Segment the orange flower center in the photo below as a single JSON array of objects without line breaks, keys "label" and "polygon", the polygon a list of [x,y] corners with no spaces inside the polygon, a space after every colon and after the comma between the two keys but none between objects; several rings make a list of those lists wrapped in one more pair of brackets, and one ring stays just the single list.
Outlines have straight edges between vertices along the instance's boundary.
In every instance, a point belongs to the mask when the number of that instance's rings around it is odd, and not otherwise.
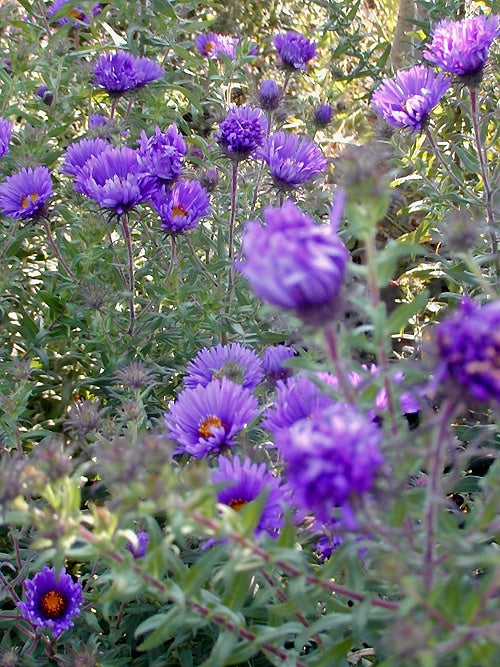
[{"label": "orange flower center", "polygon": [[213,52],[215,48],[215,43],[212,41],[210,41],[206,43],[204,48],[206,52],[211,53]]},{"label": "orange flower center", "polygon": [[202,420],[199,425],[198,431],[201,437],[208,439],[212,434],[212,428],[219,428],[223,426],[223,423],[219,417],[212,415]]},{"label": "orange flower center", "polygon": [[174,217],[179,216],[186,217],[188,213],[188,212],[183,206],[177,205],[178,206],[173,206],[172,211],[172,216]]},{"label": "orange flower center", "polygon": [[69,16],[75,19],[79,20],[83,20],[83,13],[75,7],[69,12]]},{"label": "orange flower center", "polygon": [[21,200],[20,204],[23,209],[27,208],[30,204],[34,204],[37,200],[39,196],[38,193],[32,193],[31,195],[27,195],[21,199]]},{"label": "orange flower center", "polygon": [[58,591],[51,589],[43,594],[40,599],[39,606],[43,615],[50,619],[60,619],[64,614],[67,607],[67,599]]},{"label": "orange flower center", "polygon": [[239,512],[242,508],[244,506],[248,503],[248,501],[243,499],[237,498],[239,499],[234,499],[229,502],[228,504],[234,511]]}]

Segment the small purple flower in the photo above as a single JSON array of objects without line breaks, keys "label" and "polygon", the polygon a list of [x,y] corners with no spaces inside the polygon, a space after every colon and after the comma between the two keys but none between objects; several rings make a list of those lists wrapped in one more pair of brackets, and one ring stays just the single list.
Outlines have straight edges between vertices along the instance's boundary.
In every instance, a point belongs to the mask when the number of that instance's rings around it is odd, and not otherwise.
[{"label": "small purple flower", "polygon": [[247,390],[226,378],[210,382],[206,387],[199,385],[193,389],[185,389],[181,392],[165,417],[164,423],[172,439],[179,442],[175,454],[188,453],[196,458],[200,458],[216,453],[220,453],[226,448],[235,445],[235,438],[242,429],[257,416],[257,399]]},{"label": "small purple flower", "polygon": [[480,74],[487,60],[489,48],[494,40],[500,33],[500,15],[492,15],[488,16],[478,15],[457,21],[443,20],[434,28],[428,50],[424,51],[424,57],[429,61],[449,73],[462,77]]},{"label": "small purple flower", "polygon": [[53,637],[58,637],[61,633],[74,625],[73,618],[81,613],[80,607],[83,603],[82,587],[80,582],[74,582],[71,576],[67,574],[64,568],[57,575],[55,568],[44,567],[41,572],[37,573],[33,578],[24,580],[24,588],[26,596],[26,602],[19,602],[18,606],[24,619],[30,622],[33,626],[52,631]]},{"label": "small purple flower", "polygon": [[103,53],[97,60],[94,66],[94,74],[97,85],[103,88],[112,96],[119,96],[129,90],[140,88],[164,75],[163,70],[156,62],[144,57],[138,58],[125,51]]},{"label": "small purple flower", "polygon": [[168,233],[172,235],[180,234],[196,226],[201,218],[207,215],[210,209],[210,201],[209,194],[198,181],[181,180],[174,184],[171,189],[163,187],[159,190],[154,191],[151,197],[151,204],[160,217],[162,228]]},{"label": "small purple flower", "polygon": [[103,115],[99,114],[91,114],[89,118],[89,129],[94,129],[106,126],[109,122],[109,118]]},{"label": "small purple flower", "polygon": [[265,463],[257,464],[246,458],[241,462],[239,456],[234,456],[231,460],[223,456],[218,456],[218,468],[212,474],[211,480],[213,484],[224,485],[217,493],[217,502],[226,505],[238,513],[246,505],[265,493],[265,500],[259,521],[255,529],[256,537],[265,532],[275,538],[283,524],[283,507],[286,503],[286,490],[279,476],[274,476],[266,467]]},{"label": "small purple flower", "polygon": [[109,147],[98,155],[89,158],[75,177],[75,189],[93,199],[103,208],[108,209],[120,216],[140,203],[149,199],[155,185],[143,173],[139,164],[137,151],[126,147],[120,149]]},{"label": "small purple flower", "polygon": [[85,138],[70,145],[66,150],[64,162],[61,168],[61,172],[75,176],[78,175],[81,170],[90,158],[98,155],[110,148],[110,144],[102,138],[89,139]]},{"label": "small purple flower", "polygon": [[407,70],[397,70],[396,79],[387,79],[382,82],[372,96],[372,102],[378,114],[382,116],[391,124],[398,127],[407,127],[414,131],[422,129],[427,120],[429,114],[438,103],[450,85],[450,80],[441,73],[437,74],[432,69],[422,65],[417,65]]},{"label": "small purple flower", "polygon": [[275,346],[269,346],[264,352],[262,360],[262,365],[265,377],[268,382],[275,383],[279,380],[284,380],[293,375],[293,369],[289,367],[283,366],[283,362],[294,357],[295,351],[293,347],[284,345],[277,345]]},{"label": "small purple flower", "polygon": [[56,22],[60,25],[67,24],[70,19],[74,19],[73,26],[79,26],[81,23],[90,24],[91,20],[80,5],[75,5],[71,6],[71,3],[66,0],[54,0],[49,7],[48,12],[49,17],[52,17],[67,5],[69,5],[68,10],[66,15],[60,17]]},{"label": "small purple flower", "polygon": [[11,138],[12,128],[12,123],[0,116],[0,157],[6,155],[9,151],[9,143]]},{"label": "small purple flower", "polygon": [[262,363],[257,354],[252,350],[238,343],[234,343],[227,345],[220,344],[210,348],[203,347],[187,366],[187,375],[184,379],[185,387],[193,388],[199,385],[205,386],[213,380],[225,378],[240,385],[246,389],[253,390],[261,381],[263,377]]},{"label": "small purple flower", "polygon": [[228,156],[235,161],[243,160],[253,154],[262,143],[267,132],[268,124],[265,114],[260,108],[254,108],[248,104],[240,107],[233,107],[229,112],[226,117],[219,125],[219,132],[215,134],[217,142]]},{"label": "small purple flower", "polygon": [[276,435],[276,444],[284,459],[288,482],[294,495],[295,502],[305,510],[312,512],[319,521],[328,522],[335,518],[335,508],[342,508],[344,524],[349,527],[356,526],[351,506],[354,498],[369,493],[374,486],[377,474],[384,460],[379,448],[383,435],[374,423],[349,405],[338,403],[310,417],[297,422],[288,429],[280,429]]},{"label": "small purple flower", "polygon": [[51,106],[53,102],[54,98],[53,94],[46,85],[40,85],[36,90],[37,97],[40,97],[44,104]]},{"label": "small purple flower", "polygon": [[277,50],[277,54],[285,68],[293,70],[305,70],[308,61],[317,56],[316,44],[298,32],[290,31],[283,34],[277,35],[273,41],[274,45]]},{"label": "small purple flower", "polygon": [[465,297],[453,315],[436,326],[436,355],[439,361],[435,373],[434,385],[446,384],[448,391],[460,396],[467,392],[475,399],[482,402],[493,401],[500,402],[500,300],[493,301],[481,306]]},{"label": "small purple flower", "polygon": [[195,38],[195,44],[200,54],[208,58],[213,59],[220,58],[221,54],[231,60],[235,58],[236,52],[236,48],[239,42],[238,38],[222,34],[209,32],[207,33],[202,33]]},{"label": "small purple flower", "polygon": [[282,190],[288,190],[296,188],[325,170],[327,162],[319,147],[312,141],[294,134],[282,131],[278,131],[265,139],[263,145],[257,152],[257,156],[262,158],[268,166],[276,186]]},{"label": "small purple flower", "polygon": [[348,250],[331,225],[318,225],[289,200],[280,208],[267,207],[264,212],[265,226],[254,220],[247,223],[242,242],[242,248],[245,259],[238,262],[237,267],[245,276],[256,293],[262,300],[272,305],[291,310],[306,323],[322,324],[334,317],[348,257]]},{"label": "small purple flower", "polygon": [[262,80],[259,90],[259,104],[262,109],[266,111],[272,111],[278,108],[282,97],[282,92],[275,80],[271,79]]},{"label": "small purple flower", "polygon": [[183,136],[178,130],[177,126],[174,122],[163,134],[157,125],[154,136],[148,138],[145,132],[142,132],[139,142],[139,161],[144,172],[155,178],[157,187],[170,184],[181,175],[187,148]]},{"label": "small purple flower", "polygon": [[126,544],[126,548],[130,551],[135,559],[143,558],[146,553],[149,543],[150,538],[148,532],[144,531],[140,531],[136,533],[136,544],[131,540]]},{"label": "small purple flower", "polygon": [[333,117],[333,107],[328,104],[321,104],[315,112],[314,117],[314,121],[315,125],[319,128],[323,128],[327,127],[330,123]]},{"label": "small purple flower", "polygon": [[35,168],[23,168],[18,172],[6,178],[0,186],[0,207],[5,215],[17,219],[27,219],[40,217],[45,214],[47,202],[53,191],[51,173],[45,166],[39,166]]}]

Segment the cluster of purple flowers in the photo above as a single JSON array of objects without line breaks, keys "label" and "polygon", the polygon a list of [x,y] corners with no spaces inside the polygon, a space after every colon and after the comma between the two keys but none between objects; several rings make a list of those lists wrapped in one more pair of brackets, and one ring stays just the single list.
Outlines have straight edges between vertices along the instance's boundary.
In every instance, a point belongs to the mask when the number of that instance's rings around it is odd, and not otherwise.
[{"label": "cluster of purple flowers", "polygon": [[[53,0],[48,9],[48,13],[49,17],[52,17],[67,6],[67,13],[56,20],[59,25],[67,24],[72,18],[74,22],[73,25],[77,27],[82,24],[91,24],[91,18],[84,10],[80,4],[74,5],[66,0]],[[91,16],[97,15],[101,10],[99,3],[94,3],[91,9]]]},{"label": "cluster of purple flowers", "polygon": [[174,122],[163,134],[158,126],[156,126],[154,135],[149,138],[143,130],[139,143],[139,161],[144,172],[156,179],[156,184],[159,188],[164,185],[168,185],[180,177],[187,148],[186,144],[182,135],[178,130],[177,126]]},{"label": "cluster of purple flowers", "polygon": [[158,79],[163,76],[163,71],[156,61],[143,57],[137,57],[125,51],[103,53],[97,60],[94,66],[94,75],[96,84],[105,89],[111,97],[119,96],[130,90],[136,90]]},{"label": "cluster of purple flowers", "polygon": [[223,34],[210,32],[206,33],[202,33],[195,38],[195,44],[198,50],[201,55],[211,59],[219,59],[223,56],[231,60],[235,58],[236,52],[236,48],[239,42],[238,38]]}]

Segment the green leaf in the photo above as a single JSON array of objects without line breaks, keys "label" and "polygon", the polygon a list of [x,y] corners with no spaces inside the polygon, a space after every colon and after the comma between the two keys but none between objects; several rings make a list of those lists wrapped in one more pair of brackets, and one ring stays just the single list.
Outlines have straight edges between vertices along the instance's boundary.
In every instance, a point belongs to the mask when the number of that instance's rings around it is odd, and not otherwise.
[{"label": "green leaf", "polygon": [[425,290],[419,294],[410,302],[399,305],[391,314],[388,319],[386,326],[386,331],[391,334],[402,332],[413,316],[424,310],[427,304],[429,296],[428,290]]}]

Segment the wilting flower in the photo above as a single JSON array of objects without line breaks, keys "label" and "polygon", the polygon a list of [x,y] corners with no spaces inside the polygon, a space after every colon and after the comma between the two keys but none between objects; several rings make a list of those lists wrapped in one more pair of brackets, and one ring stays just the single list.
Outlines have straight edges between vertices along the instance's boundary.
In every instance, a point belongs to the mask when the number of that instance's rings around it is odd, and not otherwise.
[{"label": "wilting flower", "polygon": [[9,152],[9,144],[11,136],[12,130],[12,123],[0,116],[0,158]]},{"label": "wilting flower", "polygon": [[246,389],[252,390],[259,384],[263,377],[262,364],[256,352],[238,343],[234,343],[227,345],[220,344],[210,348],[203,347],[187,366],[187,375],[184,379],[185,386],[192,389],[198,385],[205,386],[214,379],[226,378],[240,385]]},{"label": "wilting flower", "polygon": [[293,374],[293,369],[289,367],[283,366],[283,362],[294,357],[295,351],[293,347],[284,345],[277,345],[267,347],[263,355],[262,361],[262,365],[265,377],[267,381],[274,383],[280,380],[284,380]]},{"label": "wilting flower", "polygon": [[278,108],[282,96],[282,92],[275,80],[271,79],[262,80],[259,90],[259,104],[262,109],[266,111],[272,111]]},{"label": "wilting flower", "polygon": [[101,138],[90,139],[84,138],[70,145],[66,150],[64,162],[61,168],[61,172],[76,176],[91,157],[98,155],[110,147],[108,142]]},{"label": "wilting flower", "polygon": [[53,94],[46,85],[40,85],[36,90],[37,97],[40,97],[44,104],[51,106],[53,102],[54,98]]},{"label": "wilting flower", "polygon": [[439,361],[436,370],[434,385],[445,384],[449,390],[461,397],[465,389],[474,399],[484,402],[491,401],[500,401],[500,300],[493,301],[481,306],[467,298],[463,299],[456,312],[450,317],[444,320],[435,327],[436,337],[436,355]]},{"label": "wilting flower", "polygon": [[157,187],[169,184],[181,175],[187,148],[183,136],[178,130],[177,126],[174,122],[163,134],[157,125],[154,136],[148,138],[143,130],[139,142],[139,150],[138,155],[143,171],[155,178]]},{"label": "wilting flower", "polygon": [[39,166],[35,168],[23,168],[18,172],[8,177],[0,186],[0,207],[5,215],[18,219],[26,219],[38,217],[44,214],[46,209],[46,204],[53,191],[51,174],[45,166]]},{"label": "wilting flower", "polygon": [[139,360],[131,361],[131,362],[125,366],[115,371],[114,376],[119,384],[123,385],[127,389],[134,391],[153,386],[158,376],[148,365]]},{"label": "wilting flower", "polygon": [[391,124],[398,127],[407,127],[415,131],[423,128],[429,114],[438,103],[450,85],[450,80],[441,73],[436,74],[432,69],[422,65],[417,65],[407,70],[397,70],[396,79],[385,79],[373,94],[372,102],[377,112],[381,115]]},{"label": "wilting flower", "polygon": [[227,155],[232,159],[238,161],[249,157],[262,143],[267,131],[268,123],[265,115],[260,108],[254,108],[248,104],[240,107],[233,107],[229,112],[226,117],[219,125],[219,131],[216,135],[216,139],[219,144]]},{"label": "wilting flower", "polygon": [[146,554],[149,543],[150,538],[148,532],[144,531],[140,531],[136,533],[136,543],[131,540],[126,544],[126,548],[130,551],[135,559],[141,558]]},{"label": "wilting flower", "polygon": [[138,58],[125,51],[103,53],[97,60],[94,66],[94,75],[97,84],[104,89],[112,96],[118,96],[129,90],[140,88],[162,76],[163,72],[162,68],[154,61],[145,57]]},{"label": "wilting flower", "polygon": [[[77,26],[82,23],[90,24],[91,19],[84,11],[80,5],[70,6],[69,10],[65,16],[61,16],[56,22],[60,25],[67,23],[70,19],[74,19],[74,26]],[[53,16],[57,13],[66,5],[71,5],[67,0],[54,0],[49,7],[48,12],[49,17]],[[92,10],[92,15],[96,15],[100,10],[99,3],[96,3]]]},{"label": "wilting flower", "polygon": [[255,530],[257,537],[264,532],[275,538],[283,524],[283,506],[285,502],[286,491],[279,476],[275,477],[266,467],[265,463],[258,464],[254,463],[247,457],[242,462],[238,456],[234,456],[231,460],[223,456],[218,456],[218,468],[212,474],[212,484],[223,485],[217,494],[218,502],[228,506],[237,512],[264,493],[265,499],[260,518]]},{"label": "wilting flower", "polygon": [[257,400],[249,391],[225,378],[211,382],[205,387],[199,385],[192,389],[183,389],[165,416],[165,424],[172,439],[177,441],[179,445],[175,452],[176,454],[187,453],[197,458],[220,452],[224,449],[234,445],[236,435],[257,416]]},{"label": "wilting flower", "polygon": [[236,48],[239,42],[238,38],[223,34],[209,32],[207,33],[202,33],[195,38],[195,44],[200,54],[208,58],[214,59],[218,58],[222,55],[232,60],[236,54]]},{"label": "wilting flower", "polygon": [[283,34],[278,35],[274,38],[273,43],[277,50],[277,53],[284,67],[294,70],[305,70],[307,62],[317,55],[316,44],[298,32],[290,31]]},{"label": "wilting flower", "polygon": [[125,213],[150,197],[155,185],[142,172],[138,159],[137,151],[127,147],[119,148],[109,147],[98,155],[89,158],[75,177],[75,188],[80,192],[95,200],[102,208],[109,209],[118,215]]},{"label": "wilting flower", "polygon": [[26,597],[26,602],[19,602],[18,605],[24,618],[30,622],[33,626],[52,631],[53,637],[58,637],[61,633],[74,625],[73,617],[82,613],[80,608],[83,603],[82,587],[80,582],[74,582],[71,576],[67,574],[64,568],[57,575],[55,568],[45,567],[31,579],[25,579],[24,586]]},{"label": "wilting flower", "polygon": [[278,131],[265,139],[262,146],[257,152],[257,156],[263,158],[269,168],[275,184],[279,189],[286,190],[295,188],[314,177],[325,169],[327,165],[327,161],[320,149],[314,142],[294,134],[282,131]]},{"label": "wilting flower", "polygon": [[210,201],[209,194],[198,181],[181,180],[174,184],[171,189],[162,188],[153,192],[151,199],[152,205],[160,217],[162,228],[168,233],[173,235],[182,233],[196,226],[201,218],[207,215],[210,209]]},{"label": "wilting flower", "polygon": [[335,508],[342,508],[344,522],[349,526],[355,525],[352,514],[352,502],[354,498],[370,492],[374,485],[378,471],[384,460],[379,448],[382,437],[380,430],[372,421],[350,406],[338,403],[308,418],[300,420],[287,429],[280,429],[276,434],[276,444],[285,462],[287,478],[297,504],[307,511],[312,512],[319,521],[329,522],[335,517]]},{"label": "wilting flower", "polygon": [[333,107],[328,104],[321,104],[315,112],[314,117],[314,121],[315,125],[319,128],[323,128],[329,125],[332,119],[333,115]]},{"label": "wilting flower", "polygon": [[212,192],[217,186],[219,182],[219,173],[217,169],[205,169],[200,176],[200,183],[208,192]]},{"label": "wilting flower", "polygon": [[267,225],[263,226],[256,220],[247,223],[242,242],[242,247],[245,259],[238,262],[237,267],[245,276],[256,293],[262,300],[272,305],[291,310],[305,322],[320,324],[334,317],[348,257],[348,251],[332,225],[318,225],[289,200],[280,208],[266,207],[264,214]]},{"label": "wilting flower", "polygon": [[454,74],[460,77],[477,75],[481,73],[487,59],[490,46],[494,40],[500,33],[500,15],[492,15],[488,17],[482,15],[477,15],[457,21],[443,20],[437,24],[432,33],[432,39],[428,49],[423,53],[426,59],[447,72]]}]

